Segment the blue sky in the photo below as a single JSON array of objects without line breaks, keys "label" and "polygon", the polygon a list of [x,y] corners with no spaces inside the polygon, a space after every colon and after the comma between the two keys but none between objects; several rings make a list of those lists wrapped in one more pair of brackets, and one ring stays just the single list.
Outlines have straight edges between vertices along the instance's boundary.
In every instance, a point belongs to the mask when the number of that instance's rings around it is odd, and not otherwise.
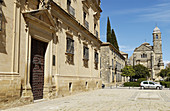
[{"label": "blue sky", "polygon": [[120,49],[120,50],[125,52],[129,54],[129,58],[132,54],[134,49],[142,44],[142,43],[147,42],[153,45],[152,39],[153,40],[152,34],[153,30],[156,26],[157,25],[161,31],[162,33],[162,41],[163,47],[162,45],[163,55],[163,59],[165,63],[165,64],[169,62],[170,62],[170,0],[101,0],[101,7],[103,11],[101,14],[100,29],[101,40],[105,43],[106,39],[107,18],[109,16],[111,24],[111,26],[115,31]]}]

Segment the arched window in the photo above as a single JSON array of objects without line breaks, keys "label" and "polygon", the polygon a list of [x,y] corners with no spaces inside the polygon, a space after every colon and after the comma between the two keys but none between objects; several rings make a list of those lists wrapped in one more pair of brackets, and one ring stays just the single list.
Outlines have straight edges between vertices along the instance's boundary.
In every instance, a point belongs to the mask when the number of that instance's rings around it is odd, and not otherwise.
[{"label": "arched window", "polygon": [[147,58],[147,54],[143,53],[141,56],[141,58]]}]

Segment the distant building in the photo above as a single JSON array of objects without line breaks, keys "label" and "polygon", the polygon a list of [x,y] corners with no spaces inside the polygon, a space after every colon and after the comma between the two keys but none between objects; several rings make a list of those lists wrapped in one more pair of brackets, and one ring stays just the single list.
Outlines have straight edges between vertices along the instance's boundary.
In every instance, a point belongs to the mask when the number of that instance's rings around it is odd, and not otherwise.
[{"label": "distant building", "polygon": [[120,83],[126,80],[121,76],[121,69],[124,68],[125,64],[125,62],[126,58],[111,44],[107,42],[108,43],[102,43],[101,48],[101,70],[100,74],[101,72],[101,77],[104,84],[108,85],[114,83],[116,85],[118,83]]},{"label": "distant building", "polygon": [[120,53],[124,56],[125,60],[125,65],[128,65],[128,54],[124,52],[120,51]]},{"label": "distant building", "polygon": [[164,69],[164,64],[162,58],[162,42],[160,29],[156,26],[154,30],[153,31],[153,46],[152,46],[148,43],[145,42],[135,49],[133,55],[130,57],[129,64],[135,66],[133,65],[141,64],[148,68],[150,72],[151,76],[151,79],[158,79],[157,74],[161,71],[159,70]]}]

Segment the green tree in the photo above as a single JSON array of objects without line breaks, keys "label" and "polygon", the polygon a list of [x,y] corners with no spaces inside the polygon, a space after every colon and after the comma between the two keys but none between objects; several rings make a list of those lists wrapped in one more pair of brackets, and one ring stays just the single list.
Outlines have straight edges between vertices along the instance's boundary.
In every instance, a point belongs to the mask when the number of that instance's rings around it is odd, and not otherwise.
[{"label": "green tree", "polygon": [[159,73],[158,75],[162,77],[163,78],[165,78],[166,77],[168,72],[167,73],[167,69],[162,69]]},{"label": "green tree", "polygon": [[122,74],[120,75],[125,76],[130,76],[131,77],[135,75],[135,71],[132,66],[125,66],[122,70]]},{"label": "green tree", "polygon": [[111,44],[111,27],[109,18],[108,16],[107,27],[107,42],[110,42]]},{"label": "green tree", "polygon": [[141,78],[145,78],[150,77],[150,74],[148,68],[140,64],[134,66],[135,74],[134,78],[138,79]]}]

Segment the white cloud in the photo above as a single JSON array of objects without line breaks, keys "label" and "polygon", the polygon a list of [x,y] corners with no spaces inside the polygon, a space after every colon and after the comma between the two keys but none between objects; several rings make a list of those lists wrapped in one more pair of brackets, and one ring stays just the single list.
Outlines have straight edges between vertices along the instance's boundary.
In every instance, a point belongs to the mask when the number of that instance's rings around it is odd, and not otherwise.
[{"label": "white cloud", "polygon": [[[160,3],[162,4],[157,4],[150,7],[141,8],[137,8],[124,10],[116,10],[109,12],[111,13],[105,13],[110,16],[117,15],[128,15],[135,14],[136,17],[132,17],[135,18],[131,20],[134,22],[145,22],[149,21],[162,22],[170,22],[170,3]],[[103,16],[105,16],[104,14]]]},{"label": "white cloud", "polygon": [[135,48],[130,46],[120,45],[119,47],[121,51],[123,51],[127,52],[125,51],[129,52],[131,52],[129,51],[133,52]]},{"label": "white cloud", "polygon": [[169,60],[165,60],[163,61],[164,63],[165,68],[167,64],[170,63],[170,61]]}]

